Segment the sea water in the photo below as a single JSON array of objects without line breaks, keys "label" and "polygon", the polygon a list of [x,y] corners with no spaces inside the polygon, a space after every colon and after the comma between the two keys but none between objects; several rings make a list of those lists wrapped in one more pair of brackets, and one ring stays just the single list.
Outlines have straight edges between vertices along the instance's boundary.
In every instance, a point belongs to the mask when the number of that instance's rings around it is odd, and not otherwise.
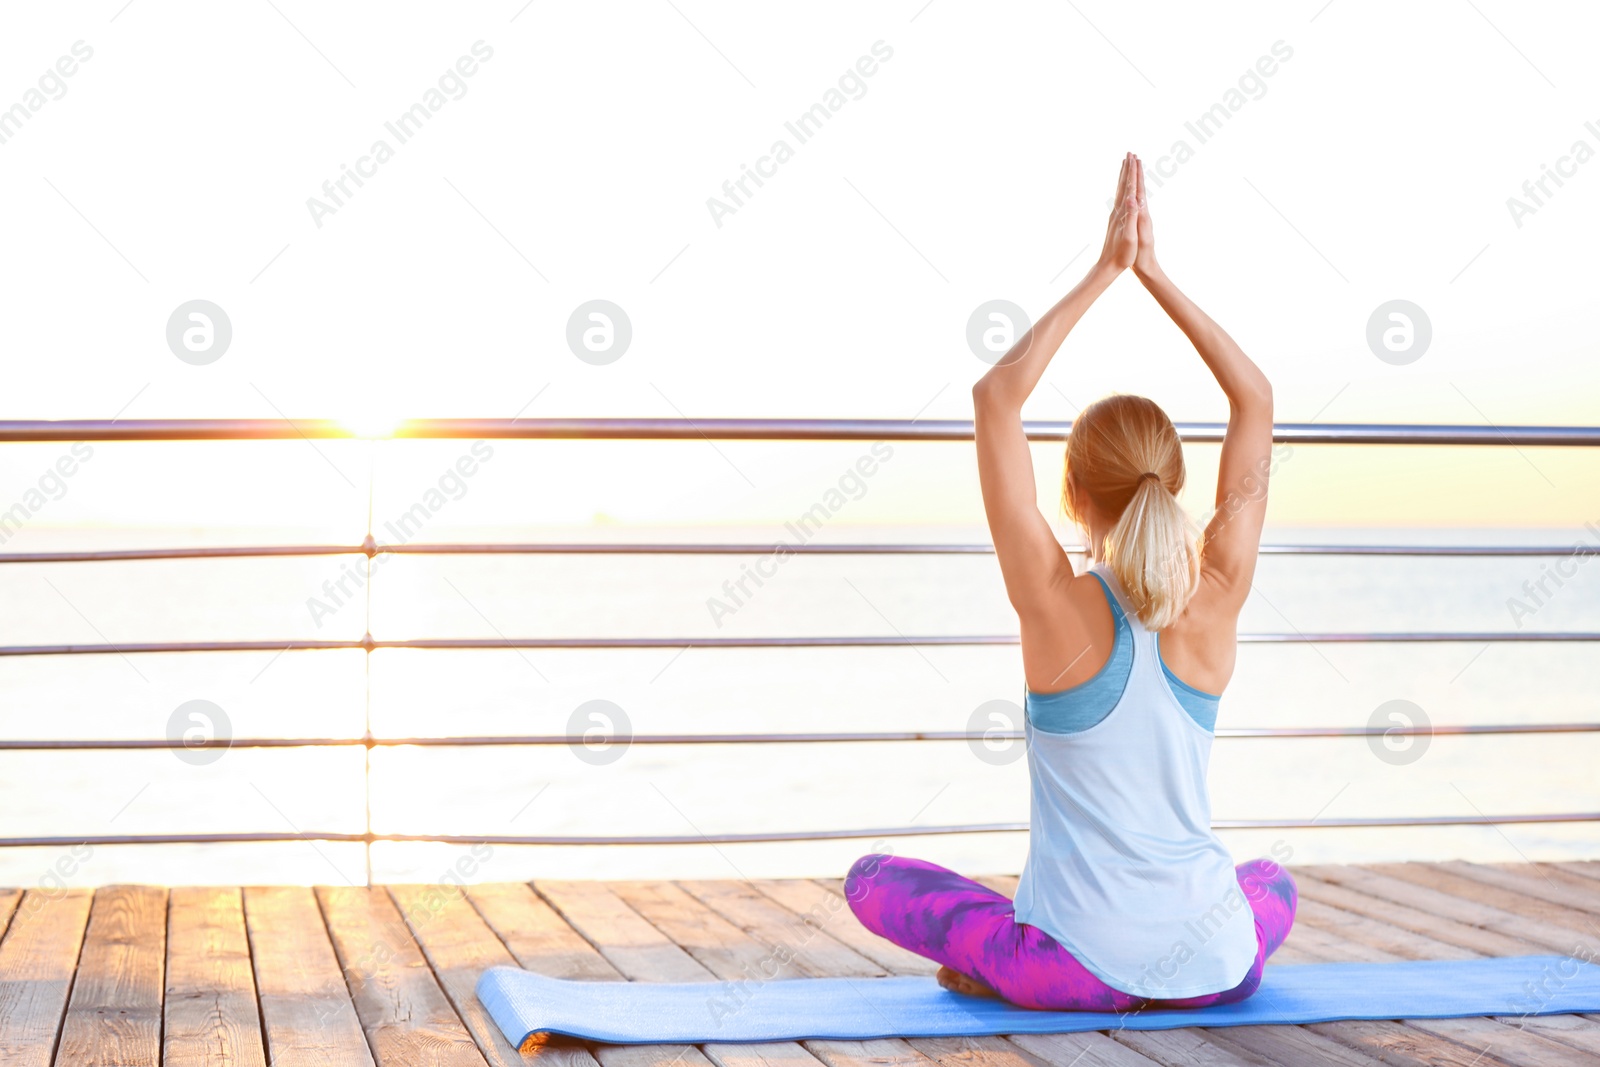
[{"label": "sea water", "polygon": [[[0,853],[0,882],[359,882],[368,874],[361,844],[314,841],[316,833],[376,833],[478,836],[677,837],[690,843],[650,846],[490,846],[472,878],[835,876],[865,850],[915,854],[970,871],[1017,871],[1026,850],[1025,833],[894,836],[873,831],[1026,822],[1027,792],[1020,740],[683,745],[631,743],[634,735],[1014,730],[1022,686],[1018,647],[915,644],[916,637],[1014,635],[1017,629],[992,554],[959,555],[794,555],[738,588],[756,555],[472,555],[379,557],[369,580],[365,556],[9,565],[1,570],[4,645],[226,640],[405,638],[657,637],[670,643],[645,649],[362,650],[0,657],[0,732],[9,739],[224,737],[391,738],[573,734],[587,743],[542,746],[386,747],[366,748],[0,752],[0,835],[74,838],[114,834],[253,832],[307,836],[279,844],[39,847]],[[1225,831],[1239,858],[1289,848],[1296,863],[1462,858],[1493,862],[1600,855],[1595,823],[1346,829],[1339,819],[1600,812],[1600,733],[1524,735],[1217,739],[1210,768],[1215,819],[1308,822],[1312,827]],[[1551,557],[1262,556],[1239,632],[1297,637],[1354,632],[1600,632],[1600,565],[1573,549],[1583,531],[1269,530],[1266,541],[1552,543]],[[1219,728],[1414,726],[1600,722],[1600,661],[1591,642],[1243,643]],[[447,877],[464,848],[424,843],[377,843],[369,856],[374,879],[425,882]],[[906,637],[914,643],[890,647],[714,648],[697,638],[846,636]],[[830,531],[831,539],[982,543],[981,527]],[[612,540],[762,541],[772,530],[611,530]],[[710,844],[719,834],[860,830],[857,840]],[[144,530],[117,543],[178,543],[195,531]],[[221,710],[195,720],[190,701]]]}]

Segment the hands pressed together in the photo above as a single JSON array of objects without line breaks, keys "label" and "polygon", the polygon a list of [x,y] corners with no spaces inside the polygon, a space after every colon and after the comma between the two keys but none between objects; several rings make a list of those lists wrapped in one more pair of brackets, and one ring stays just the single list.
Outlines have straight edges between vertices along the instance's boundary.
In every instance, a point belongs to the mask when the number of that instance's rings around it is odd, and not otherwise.
[{"label": "hands pressed together", "polygon": [[1132,267],[1140,276],[1156,268],[1153,240],[1153,227],[1145,191],[1142,162],[1137,156],[1130,152],[1125,155],[1119,177],[1114,207],[1108,223],[1105,241],[1098,266],[1114,274]]}]

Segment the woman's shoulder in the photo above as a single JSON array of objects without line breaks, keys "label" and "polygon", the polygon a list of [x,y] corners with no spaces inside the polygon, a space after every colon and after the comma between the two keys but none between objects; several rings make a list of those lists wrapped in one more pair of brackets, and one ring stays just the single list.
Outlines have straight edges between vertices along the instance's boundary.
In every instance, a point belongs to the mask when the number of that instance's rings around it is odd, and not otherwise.
[{"label": "woman's shoulder", "polygon": [[1037,692],[1055,692],[1092,678],[1111,656],[1118,628],[1126,624],[1122,610],[1100,577],[1083,569],[1062,577],[1050,592],[1040,613],[1022,619],[1023,660],[1029,686]]},{"label": "woman's shoulder", "polygon": [[1177,621],[1160,633],[1159,646],[1162,661],[1175,676],[1193,688],[1209,694],[1221,694],[1231,679],[1236,662],[1238,610],[1232,597],[1210,584],[1202,573],[1198,589]]}]

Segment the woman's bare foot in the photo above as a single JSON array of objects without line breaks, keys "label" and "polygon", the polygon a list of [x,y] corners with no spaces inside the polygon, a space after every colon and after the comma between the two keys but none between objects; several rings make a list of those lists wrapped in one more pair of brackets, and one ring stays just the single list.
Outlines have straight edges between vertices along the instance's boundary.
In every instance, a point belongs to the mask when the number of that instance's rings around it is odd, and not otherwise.
[{"label": "woman's bare foot", "polygon": [[972,996],[997,997],[997,993],[985,984],[953,970],[946,966],[941,966],[936,977],[939,984],[947,990]]}]

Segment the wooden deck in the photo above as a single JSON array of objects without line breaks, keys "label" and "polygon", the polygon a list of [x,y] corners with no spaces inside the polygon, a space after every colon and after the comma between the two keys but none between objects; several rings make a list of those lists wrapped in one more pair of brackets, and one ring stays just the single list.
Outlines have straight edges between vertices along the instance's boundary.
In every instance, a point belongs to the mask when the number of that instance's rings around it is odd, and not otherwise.
[{"label": "wooden deck", "polygon": [[[1508,1017],[1014,1037],[642,1047],[559,1045],[521,1053],[507,1045],[472,995],[476,978],[489,965],[516,964],[548,974],[604,981],[707,981],[736,978],[761,967],[781,944],[793,954],[782,976],[929,974],[932,966],[866,933],[842,904],[837,881],[539,882],[468,887],[216,888],[107,887],[96,891],[0,890],[0,1063],[10,1066],[320,1067],[543,1064],[547,1067],[770,1067],[1120,1067],[1293,1064],[1564,1067],[1600,1063],[1600,1016]],[[1571,952],[1600,944],[1600,862],[1503,866],[1460,863],[1295,868],[1302,895],[1298,923],[1273,966],[1321,961],[1449,958]],[[1016,879],[985,880],[1008,892]]]}]

